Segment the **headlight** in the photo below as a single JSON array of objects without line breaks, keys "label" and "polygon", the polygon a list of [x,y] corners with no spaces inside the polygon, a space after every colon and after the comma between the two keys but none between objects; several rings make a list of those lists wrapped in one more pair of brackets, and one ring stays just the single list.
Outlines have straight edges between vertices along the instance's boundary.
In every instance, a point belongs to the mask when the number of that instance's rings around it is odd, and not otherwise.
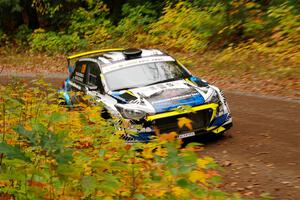
[{"label": "headlight", "polygon": [[124,108],[119,106],[117,106],[117,108],[123,117],[127,119],[133,119],[137,120],[143,118],[146,114],[146,112],[141,110],[135,109]]}]

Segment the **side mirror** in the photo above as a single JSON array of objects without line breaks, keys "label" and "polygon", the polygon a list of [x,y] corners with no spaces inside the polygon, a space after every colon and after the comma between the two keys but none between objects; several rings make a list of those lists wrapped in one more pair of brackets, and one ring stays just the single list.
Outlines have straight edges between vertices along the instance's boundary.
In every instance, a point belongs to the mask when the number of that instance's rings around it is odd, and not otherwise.
[{"label": "side mirror", "polygon": [[208,86],[208,83],[205,81],[197,77],[193,76],[189,78],[191,79],[190,80],[197,84],[199,87],[204,87]]}]

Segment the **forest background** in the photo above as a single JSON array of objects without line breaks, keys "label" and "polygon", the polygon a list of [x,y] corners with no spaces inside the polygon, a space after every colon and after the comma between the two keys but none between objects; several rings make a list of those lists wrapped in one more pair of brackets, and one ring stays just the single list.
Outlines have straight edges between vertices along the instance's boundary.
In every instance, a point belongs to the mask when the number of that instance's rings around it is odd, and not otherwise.
[{"label": "forest background", "polygon": [[300,73],[300,2],[296,0],[196,0],[187,1],[167,0],[158,1],[148,0],[50,0],[0,0],[0,47],[1,57],[0,62],[7,70],[12,69],[19,71],[29,68],[36,70],[57,71],[62,70],[65,65],[63,56],[70,53],[101,48],[122,47],[130,47],[159,48],[179,58],[191,70],[198,75],[216,83],[226,88],[294,97],[300,97],[300,85],[299,81]]}]

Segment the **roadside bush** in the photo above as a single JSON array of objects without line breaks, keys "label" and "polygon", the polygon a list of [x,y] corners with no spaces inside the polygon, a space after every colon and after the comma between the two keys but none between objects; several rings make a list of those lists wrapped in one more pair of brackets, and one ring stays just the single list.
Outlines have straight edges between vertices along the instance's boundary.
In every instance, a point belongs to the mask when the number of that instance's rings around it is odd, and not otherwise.
[{"label": "roadside bush", "polygon": [[0,29],[0,46],[2,44],[4,36],[4,32]]},{"label": "roadside bush", "polygon": [[71,15],[71,23],[68,29],[68,34],[75,34],[82,38],[86,39],[88,41],[89,45],[100,44],[111,38],[111,36],[108,29],[112,26],[111,22],[106,18],[108,14],[108,9],[103,2],[97,3],[90,1],[87,9],[81,7],[77,10]]},{"label": "roadside bush", "polygon": [[174,47],[190,51],[206,49],[211,41],[211,38],[214,37],[215,43],[217,38],[218,33],[225,25],[225,14],[224,9],[220,3],[212,7],[199,9],[201,8],[194,7],[190,4],[186,2],[180,2],[173,6],[169,6],[164,9],[164,13],[157,22],[151,24],[151,30],[149,31],[152,36],[158,38],[153,40],[158,44],[161,43],[167,46]]},{"label": "roadside bush", "polygon": [[[238,17],[231,16],[231,18],[235,19],[236,22],[237,20],[237,26],[233,26],[230,31],[233,32],[239,32],[236,30],[238,27],[242,27],[243,33],[244,34],[242,39],[246,40],[250,38],[254,38],[257,40],[261,40],[265,38],[263,37],[268,37],[268,33],[270,32],[270,25],[269,27],[266,21],[266,12],[262,10],[262,6],[258,3],[256,3],[252,1],[246,1],[246,3],[242,1],[240,1],[238,6],[243,8],[238,11],[244,15],[243,17],[242,15],[243,20],[238,19]],[[239,38],[238,42],[242,41]],[[235,41],[230,41],[233,42]]]},{"label": "roadside bush", "polygon": [[236,70],[242,72],[255,72],[256,74],[272,76],[283,78],[287,77],[294,78],[297,80],[300,75],[300,71],[299,67],[300,63],[300,15],[295,12],[293,7],[286,4],[282,4],[275,7],[270,7],[267,12],[265,19],[264,26],[271,28],[270,32],[271,34],[265,38],[257,42],[257,38],[253,38],[243,43],[237,44],[233,44],[224,50],[215,57],[212,62],[214,66],[226,69]]},{"label": "roadside bush", "polygon": [[132,8],[129,4],[125,4],[122,8],[122,15],[124,16],[122,20],[118,23],[118,25],[114,31],[115,31],[117,37],[121,37],[123,41],[124,40],[135,41],[136,37],[136,35],[140,34],[144,34],[148,32],[150,28],[149,25],[155,21],[158,17],[158,15],[157,11],[153,9],[153,6],[149,3],[145,3],[144,5],[140,5],[133,7]]},{"label": "roadside bush", "polygon": [[33,51],[42,52],[53,53],[58,52],[65,53],[67,52],[76,50],[81,49],[87,46],[87,41],[83,39],[79,39],[81,38],[75,33],[71,35],[63,34],[65,33],[46,32],[42,29],[38,29],[34,31],[34,33],[29,37],[30,45],[30,46]]},{"label": "roadside bush", "polygon": [[0,28],[0,47],[6,46],[9,42],[9,38],[8,38],[7,34],[5,34]]},{"label": "roadside bush", "polygon": [[300,14],[295,11],[295,7],[289,5],[285,3],[279,6],[275,7],[273,6],[269,8],[267,13],[268,13],[269,22],[268,22],[273,28],[273,36],[274,42],[277,42],[284,39],[288,38],[292,41],[289,42],[298,42],[299,44],[300,34]]},{"label": "roadside bush", "polygon": [[275,7],[271,7],[268,11],[268,15],[270,19],[269,23],[273,25],[272,34],[270,40],[265,42],[268,47],[271,48],[263,49],[269,53],[274,55],[283,61],[287,61],[285,60],[291,61],[295,63],[295,65],[299,65],[300,51],[300,14],[295,12],[295,8],[286,4],[282,4],[281,6]]},{"label": "roadside bush", "polygon": [[32,33],[32,29],[31,31],[26,25],[22,25],[18,27],[18,31],[15,35],[15,37],[14,37],[16,42],[18,46],[23,47],[27,47],[28,45],[28,36]]},{"label": "roadside bush", "polygon": [[105,44],[107,41],[108,40],[112,38],[112,37],[109,32],[105,27],[101,27],[101,26],[97,28],[92,32],[86,33],[85,36],[86,40],[88,41],[89,45]]},{"label": "roadside bush", "polygon": [[[177,133],[172,133],[160,135],[157,140],[147,144],[127,144],[118,137],[125,132],[115,130],[111,121],[104,120],[100,116],[101,107],[97,106],[91,107],[81,103],[71,109],[60,106],[54,91],[41,81],[30,83],[35,87],[29,88],[19,83],[14,83],[7,87],[0,86],[0,130],[1,134],[0,151],[0,196],[18,199],[77,199],[81,198],[88,199],[186,199],[241,199],[237,196],[231,196],[221,191],[216,188],[220,178],[216,170],[218,167],[212,158],[206,157],[199,158],[197,146],[191,146],[184,149],[179,149],[179,141],[175,139]],[[92,102],[92,99],[84,97],[86,101]],[[44,90],[39,90],[36,86],[42,87]]]},{"label": "roadside bush", "polygon": [[[281,47],[276,46],[278,45],[271,46],[267,43],[261,43],[250,41],[247,43],[241,44],[237,46],[231,46],[220,52],[214,56],[208,59],[212,66],[228,71],[228,73],[237,72],[240,74],[247,72],[256,75],[260,75],[279,78],[285,78],[287,77],[294,78],[296,81],[300,75],[300,70],[299,65],[300,55],[299,51],[300,50],[296,51],[295,47],[289,48],[285,50]],[[282,42],[278,43],[282,45]]]}]

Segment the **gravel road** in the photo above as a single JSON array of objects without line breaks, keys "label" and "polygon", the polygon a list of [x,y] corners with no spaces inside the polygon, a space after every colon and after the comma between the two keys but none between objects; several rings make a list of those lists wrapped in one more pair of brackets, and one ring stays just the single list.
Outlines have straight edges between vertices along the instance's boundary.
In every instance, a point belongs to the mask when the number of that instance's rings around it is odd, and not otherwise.
[{"label": "gravel road", "polygon": [[223,189],[232,192],[239,192],[250,197],[259,198],[261,194],[268,196],[268,192],[275,200],[300,200],[300,194],[300,101],[292,101],[280,100],[276,98],[253,96],[227,92],[227,98],[231,109],[234,122],[234,126],[227,134],[224,138],[217,140],[211,140],[206,142],[205,149],[201,154],[209,155],[215,158],[224,169],[223,176],[224,180]]}]

